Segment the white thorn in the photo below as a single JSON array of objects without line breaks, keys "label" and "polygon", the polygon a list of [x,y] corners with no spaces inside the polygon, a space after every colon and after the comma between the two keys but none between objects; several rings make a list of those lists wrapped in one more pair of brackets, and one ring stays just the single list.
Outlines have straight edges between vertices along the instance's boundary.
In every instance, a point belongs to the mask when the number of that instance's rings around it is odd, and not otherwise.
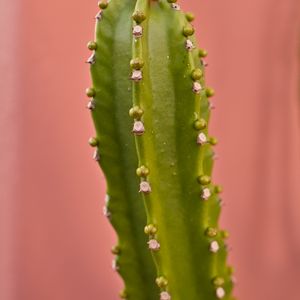
[{"label": "white thorn", "polygon": [[94,53],[88,58],[89,59],[85,62],[88,63],[92,65],[95,64],[96,60],[95,53]]},{"label": "white thorn", "polygon": [[142,71],[140,70],[133,70],[132,72],[131,79],[136,82],[141,80],[142,78]]},{"label": "white thorn", "polygon": [[202,195],[202,199],[204,200],[208,200],[211,195],[211,192],[209,188],[205,188],[204,190],[203,188]]},{"label": "white thorn", "polygon": [[104,206],[103,209],[103,215],[108,218],[110,218],[111,214],[108,209],[107,206]]},{"label": "white thorn", "polygon": [[108,203],[110,198],[111,197],[107,194],[106,194],[104,199],[105,203]]},{"label": "white thorn", "polygon": [[193,42],[192,41],[188,39],[187,41],[186,39],[186,43],[185,46],[188,51],[191,51],[195,48]]},{"label": "white thorn", "polygon": [[237,280],[235,276],[231,276],[231,281],[233,284],[237,284]]},{"label": "white thorn", "polygon": [[172,3],[171,6],[172,9],[180,11],[178,10],[180,10],[180,6],[178,4],[174,3]]},{"label": "white thorn", "polygon": [[95,108],[95,101],[93,98],[92,101],[91,99],[87,105],[87,108],[91,110],[94,110]]},{"label": "white thorn", "polygon": [[150,250],[157,251],[160,249],[160,245],[158,241],[154,239],[152,239],[148,241],[148,246]]},{"label": "white thorn", "polygon": [[141,37],[143,33],[143,29],[142,26],[138,25],[137,25],[133,27],[133,31],[132,32],[133,36],[137,38]]},{"label": "white thorn", "polygon": [[222,287],[218,287],[216,290],[216,295],[218,299],[221,299],[225,297],[225,291]]},{"label": "white thorn", "polygon": [[145,131],[144,125],[142,121],[135,121],[133,127],[132,132],[136,135],[142,135]]},{"label": "white thorn", "polygon": [[99,160],[100,162],[100,155],[98,150],[97,148],[94,152],[93,157],[94,160],[98,162]]},{"label": "white thorn", "polygon": [[151,188],[150,184],[146,181],[142,181],[140,184],[140,188],[139,192],[145,193],[149,193],[151,192]]},{"label": "white thorn", "polygon": [[99,11],[95,17],[96,20],[99,21],[101,20],[103,16],[103,12],[101,11]]},{"label": "white thorn", "polygon": [[216,108],[216,106],[211,102],[209,102],[209,109],[212,110]]},{"label": "white thorn", "polygon": [[160,295],[160,300],[171,300],[171,297],[169,293],[165,291],[163,292],[161,292]]},{"label": "white thorn", "polygon": [[204,67],[207,67],[208,65],[208,63],[204,60],[202,60],[202,63]]},{"label": "white thorn", "polygon": [[119,265],[118,267],[116,259],[113,259],[112,262],[112,268],[114,271],[118,271],[119,269]]},{"label": "white thorn", "polygon": [[212,241],[210,244],[210,252],[215,253],[217,253],[219,251],[220,247],[217,241]]},{"label": "white thorn", "polygon": [[194,82],[193,85],[193,92],[197,94],[199,94],[201,92],[202,88],[201,84],[198,82]]},{"label": "white thorn", "polygon": [[202,145],[206,143],[207,143],[207,138],[205,134],[204,133],[200,133],[197,138],[197,144]]},{"label": "white thorn", "polygon": [[219,159],[219,155],[217,153],[213,153],[212,159],[214,160],[218,160]]}]

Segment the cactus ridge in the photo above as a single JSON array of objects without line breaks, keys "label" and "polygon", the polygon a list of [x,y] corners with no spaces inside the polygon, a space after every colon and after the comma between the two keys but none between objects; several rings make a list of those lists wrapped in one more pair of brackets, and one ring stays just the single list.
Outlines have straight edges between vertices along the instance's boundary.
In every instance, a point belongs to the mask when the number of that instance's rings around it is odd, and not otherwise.
[{"label": "cactus ridge", "polygon": [[[104,211],[118,234],[118,244],[113,251],[116,257],[113,262],[113,268],[124,278],[125,290],[120,293],[121,297],[126,298],[129,294],[131,299],[138,299],[149,300],[158,299],[158,291],[154,283],[155,277],[155,270],[150,255],[145,246],[147,241],[143,231],[146,218],[143,204],[137,191],[138,187],[138,181],[135,175],[137,160],[135,153],[134,139],[130,131],[131,123],[127,112],[131,106],[131,84],[128,78],[129,74],[128,62],[131,55],[130,46],[131,16],[134,6],[132,1],[116,0],[111,2],[101,15],[101,19],[97,20],[95,40],[98,48],[94,51],[95,63],[91,65],[91,70],[94,93],[90,93],[94,107],[91,111],[96,130],[97,147],[96,151],[99,155],[99,162],[106,178],[107,186],[107,195]],[[95,146],[94,140],[89,141]]]},{"label": "cactus ridge", "polygon": [[89,103],[96,130],[97,136],[89,141],[96,150],[94,157],[100,164],[106,177],[108,200],[105,212],[118,234],[119,242],[112,252],[118,256],[114,266],[124,279],[125,289],[119,296],[124,299],[199,300],[225,299],[232,300],[232,270],[227,264],[226,232],[219,228],[218,221],[221,209],[220,188],[212,182],[212,172],[215,155],[213,148],[217,142],[215,138],[209,136],[208,127],[212,105],[209,99],[215,92],[205,84],[205,63],[203,59],[207,54],[205,50],[197,48],[192,22],[194,18],[191,13],[184,14],[174,0],[151,1],[147,0],[112,0],[106,5],[98,5],[105,9],[97,14],[96,39],[87,46],[93,53],[87,62],[91,65],[93,87],[87,90],[87,94],[91,99]]}]

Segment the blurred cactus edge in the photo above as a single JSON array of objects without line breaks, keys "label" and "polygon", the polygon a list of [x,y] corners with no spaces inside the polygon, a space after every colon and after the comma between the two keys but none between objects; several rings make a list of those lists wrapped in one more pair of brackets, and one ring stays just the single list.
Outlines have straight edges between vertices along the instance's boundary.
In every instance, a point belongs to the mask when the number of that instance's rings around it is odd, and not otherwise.
[{"label": "blurred cactus edge", "polygon": [[215,92],[205,84],[206,51],[198,47],[194,35],[193,14],[183,12],[175,0],[113,0],[98,2],[99,10],[96,16],[96,26],[95,39],[87,44],[91,54],[87,61],[90,66],[92,85],[85,91],[90,100],[87,104],[94,122],[96,134],[89,139],[90,146],[95,147],[94,158],[99,164],[105,175],[107,187],[106,204],[104,212],[117,233],[119,243],[111,249],[115,256],[113,267],[124,280],[124,288],[119,295],[121,299],[136,300],[211,300],[216,299],[233,300],[233,268],[227,264],[227,232],[218,226],[222,203],[219,195],[223,189],[212,180],[212,171],[215,157],[214,148],[218,141],[209,134],[209,119],[213,106],[210,100]]}]

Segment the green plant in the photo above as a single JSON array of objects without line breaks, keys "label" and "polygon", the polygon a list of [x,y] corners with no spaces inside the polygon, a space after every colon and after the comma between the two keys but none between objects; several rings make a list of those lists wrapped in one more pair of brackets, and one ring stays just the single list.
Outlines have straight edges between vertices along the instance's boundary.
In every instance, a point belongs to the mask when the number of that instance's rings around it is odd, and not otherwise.
[{"label": "green plant", "polygon": [[204,82],[205,65],[203,58],[207,55],[206,51],[197,48],[192,24],[193,14],[183,14],[175,0],[113,0],[99,3],[100,11],[97,16],[95,41],[89,42],[88,47],[93,52],[89,60],[93,84],[86,92],[91,99],[89,105],[96,129],[96,137],[90,139],[90,144],[96,148],[94,157],[100,164],[107,180],[107,200],[105,211],[118,235],[119,241],[113,252],[116,256],[115,267],[125,281],[125,289],[120,295],[123,299],[144,300],[185,300],[232,299],[232,269],[226,265],[227,250],[225,240],[228,233],[219,229],[218,222],[221,207],[219,194],[222,188],[213,184],[211,179],[214,156],[213,146],[218,142],[208,134],[208,125],[211,107],[209,99],[214,93]]}]

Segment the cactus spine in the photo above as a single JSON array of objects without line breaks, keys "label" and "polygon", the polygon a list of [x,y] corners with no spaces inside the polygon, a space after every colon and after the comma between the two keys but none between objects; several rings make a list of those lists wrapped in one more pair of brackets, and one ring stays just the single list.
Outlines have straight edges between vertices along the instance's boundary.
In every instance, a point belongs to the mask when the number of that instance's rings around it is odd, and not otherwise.
[{"label": "cactus spine", "polygon": [[[106,177],[108,200],[106,213],[118,234],[119,242],[115,252],[118,256],[116,267],[124,280],[126,289],[120,296],[126,299],[197,300],[232,299],[231,292],[232,288],[231,269],[226,263],[227,252],[225,240],[227,233],[219,229],[218,222],[220,211],[220,187],[214,185],[211,180],[214,155],[213,147],[217,141],[209,135],[207,126],[212,106],[209,99],[215,92],[206,86],[204,80],[205,64],[202,58],[207,55],[205,51],[197,49],[191,14],[183,14],[175,0],[152,1],[148,0],[112,0],[108,2],[100,2],[99,7],[106,10],[97,13],[96,40],[87,45],[93,53],[89,60],[94,87],[87,89],[87,95],[92,98],[88,105],[91,110],[97,134],[89,143],[97,148],[94,158],[100,163]],[[146,241],[143,231],[148,235]]]}]

